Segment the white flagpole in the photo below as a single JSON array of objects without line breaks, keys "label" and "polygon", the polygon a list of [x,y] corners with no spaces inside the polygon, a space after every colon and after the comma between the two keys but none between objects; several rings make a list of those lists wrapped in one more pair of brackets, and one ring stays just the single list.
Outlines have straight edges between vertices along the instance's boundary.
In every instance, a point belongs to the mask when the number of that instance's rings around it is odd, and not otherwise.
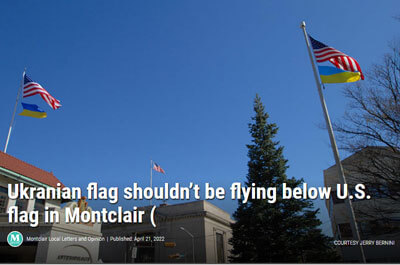
[{"label": "white flagpole", "polygon": [[[152,190],[152,175],[153,165],[153,161],[151,160],[150,175],[150,187]],[[150,201],[150,205],[152,205],[152,198]]]},{"label": "white flagpole", "polygon": [[[315,63],[313,57],[313,55],[306,30],[306,25],[304,21],[300,24],[303,31],[310,59],[312,66],[317,87],[326,123],[330,139],[332,149],[338,170],[339,175],[339,179],[342,185],[347,184],[346,178],[344,172],[341,162],[333,131],[332,126],[323,94],[319,77]],[[345,201],[346,206],[348,209],[350,217],[350,223],[352,230],[353,237],[360,242],[360,236],[358,228],[356,222],[354,211],[352,205],[351,200],[347,197]],[[366,264],[366,260],[363,247],[360,243],[358,244],[360,252],[361,261]]]},{"label": "white flagpole", "polygon": [[24,78],[26,70],[26,68],[25,67],[22,77],[21,84],[18,90],[16,101],[14,108],[14,109],[10,125],[7,138],[6,141],[5,147],[4,149],[4,153],[8,152],[7,151],[8,145],[10,138],[12,130],[13,125],[14,123],[16,111],[18,103],[20,96],[21,91],[23,86]]}]

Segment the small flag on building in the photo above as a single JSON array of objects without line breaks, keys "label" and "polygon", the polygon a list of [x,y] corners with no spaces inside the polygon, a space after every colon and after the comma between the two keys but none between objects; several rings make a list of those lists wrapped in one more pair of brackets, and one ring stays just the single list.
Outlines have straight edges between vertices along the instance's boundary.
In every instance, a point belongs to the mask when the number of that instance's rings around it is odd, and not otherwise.
[{"label": "small flag on building", "polygon": [[154,170],[163,174],[165,174],[165,172],[157,163],[153,162],[153,168]]},{"label": "small flag on building", "polygon": [[23,98],[29,97],[38,94],[42,97],[43,100],[47,102],[52,109],[57,109],[61,106],[60,101],[51,96],[50,93],[45,90],[41,85],[37,83],[32,81],[25,73],[24,75],[24,76]]},{"label": "small flag on building", "polygon": [[331,62],[334,65],[339,69],[346,71],[355,72],[359,72],[362,80],[364,80],[364,76],[358,63],[355,59],[339,51],[332,47],[330,47],[325,44],[314,39],[308,34],[309,39],[310,39],[316,60],[319,63],[327,61]]},{"label": "small flag on building", "polygon": [[40,109],[37,105],[33,104],[21,103],[23,108],[23,111],[18,115],[31,117],[38,118],[45,118],[47,117],[47,113]]}]

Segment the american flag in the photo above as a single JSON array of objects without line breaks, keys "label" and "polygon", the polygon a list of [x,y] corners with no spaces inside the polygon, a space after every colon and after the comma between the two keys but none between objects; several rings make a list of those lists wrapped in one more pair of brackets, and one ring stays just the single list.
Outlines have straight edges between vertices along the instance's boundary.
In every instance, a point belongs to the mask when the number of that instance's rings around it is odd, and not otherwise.
[{"label": "american flag", "polygon": [[153,169],[158,172],[165,174],[165,172],[159,165],[154,162],[153,163]]},{"label": "american flag", "polygon": [[316,60],[319,63],[324,62],[328,60],[338,68],[347,71],[356,72],[360,72],[361,78],[364,81],[364,76],[358,63],[355,59],[339,51],[332,47],[330,47],[321,42],[314,39],[309,35],[313,49]]},{"label": "american flag", "polygon": [[39,94],[43,99],[45,101],[50,105],[50,107],[54,109],[54,110],[59,108],[60,107],[61,107],[60,101],[51,96],[41,85],[35,82],[33,82],[25,73],[24,77],[24,81],[23,96],[24,98],[32,96]]}]

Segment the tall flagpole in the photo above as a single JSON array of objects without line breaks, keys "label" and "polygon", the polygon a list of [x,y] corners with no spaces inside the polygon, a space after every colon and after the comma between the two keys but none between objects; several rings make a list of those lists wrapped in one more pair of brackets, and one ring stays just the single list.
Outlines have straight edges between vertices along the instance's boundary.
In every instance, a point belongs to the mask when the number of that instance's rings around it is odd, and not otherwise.
[{"label": "tall flagpole", "polygon": [[[153,165],[153,161],[151,160],[150,175],[150,187],[152,190],[152,173]],[[150,201],[150,205],[152,205],[152,198]]]},{"label": "tall flagpole", "polygon": [[[306,25],[304,21],[300,24],[303,31],[310,59],[312,66],[321,104],[323,111],[328,131],[332,149],[338,170],[339,175],[339,179],[342,185],[347,184],[346,178],[344,172],[341,162],[333,131],[327,108],[323,94],[320,81],[315,63],[313,57],[308,37],[306,30]],[[350,219],[350,223],[352,230],[353,237],[360,242],[360,236],[358,228],[356,224],[356,220],[354,212],[351,201],[348,197],[345,200],[346,207],[348,208]],[[366,264],[366,260],[363,248],[363,245],[358,244],[360,252],[361,261]]]},{"label": "tall flagpole", "polygon": [[4,150],[4,153],[8,152],[7,151],[8,145],[10,138],[15,117],[17,107],[20,96],[21,91],[23,86],[24,78],[26,70],[26,68],[25,67],[22,77],[21,84],[18,90],[16,101],[14,108],[14,109],[8,133]]}]

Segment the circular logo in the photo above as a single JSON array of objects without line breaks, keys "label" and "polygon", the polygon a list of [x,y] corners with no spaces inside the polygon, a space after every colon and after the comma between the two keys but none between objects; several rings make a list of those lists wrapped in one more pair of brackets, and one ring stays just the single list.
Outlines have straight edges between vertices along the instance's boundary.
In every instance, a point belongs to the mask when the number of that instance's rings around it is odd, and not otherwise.
[{"label": "circular logo", "polygon": [[23,236],[20,232],[16,231],[13,231],[8,234],[7,239],[8,244],[12,247],[19,247],[23,242]]}]

